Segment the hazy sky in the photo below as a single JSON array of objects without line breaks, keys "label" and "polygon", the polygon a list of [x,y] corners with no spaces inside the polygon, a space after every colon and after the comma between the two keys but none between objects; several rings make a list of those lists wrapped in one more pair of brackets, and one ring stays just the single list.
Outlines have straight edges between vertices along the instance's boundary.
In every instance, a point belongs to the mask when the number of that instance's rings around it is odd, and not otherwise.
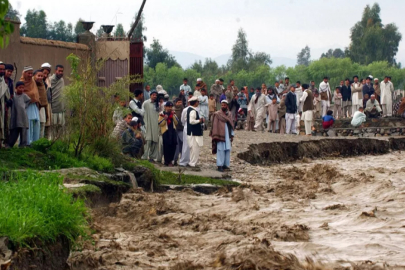
[{"label": "hazy sky", "polygon": [[[246,31],[250,48],[254,51],[264,51],[274,57],[286,57],[295,59],[298,52],[307,44],[311,49],[312,59],[316,59],[329,48],[343,48],[349,45],[350,28],[361,18],[364,7],[368,4],[372,5],[374,2],[362,0],[202,0],[147,0],[144,10],[145,21],[147,29],[148,45],[154,37],[160,40],[164,47],[174,51],[181,51],[193,53],[206,57],[215,57],[230,53],[240,27]],[[101,24],[111,24],[122,23],[127,32],[135,13],[140,7],[142,0],[71,0],[67,1],[41,0],[37,1],[19,0],[10,0],[11,3],[24,17],[28,9],[42,9],[46,12],[49,21],[63,20],[74,23],[80,18],[97,22],[92,30],[98,29]],[[379,2],[381,9],[381,17],[384,24],[395,22],[403,36],[405,32],[405,21],[402,16],[405,9],[405,1],[395,0],[385,0]],[[400,42],[397,60],[405,62],[405,50]]]}]

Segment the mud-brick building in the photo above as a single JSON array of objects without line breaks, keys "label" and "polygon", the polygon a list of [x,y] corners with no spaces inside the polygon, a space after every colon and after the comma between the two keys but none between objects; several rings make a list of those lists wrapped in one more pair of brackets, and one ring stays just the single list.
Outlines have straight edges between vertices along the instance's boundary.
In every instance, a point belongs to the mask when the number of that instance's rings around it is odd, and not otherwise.
[{"label": "mud-brick building", "polygon": [[[95,61],[102,59],[105,61],[104,68],[98,73],[98,80],[99,86],[109,86],[117,80],[128,75],[143,74],[143,45],[142,41],[131,43],[127,38],[115,39],[110,36],[113,27],[105,28],[105,37],[98,39],[89,31],[92,27],[92,23],[84,23],[86,31],[77,37],[77,42],[66,42],[26,37],[20,36],[20,22],[12,22],[15,28],[14,32],[10,36],[10,41],[7,47],[0,49],[0,61],[6,63],[15,65],[16,69],[16,79],[20,78],[24,66],[31,66],[35,69],[40,68],[41,64],[48,62],[54,67],[58,64],[65,66],[65,73],[67,78],[66,82],[69,83],[70,66],[66,58],[72,53],[77,55],[83,59],[90,58]],[[132,90],[138,87],[142,88],[142,84],[132,86]]]}]

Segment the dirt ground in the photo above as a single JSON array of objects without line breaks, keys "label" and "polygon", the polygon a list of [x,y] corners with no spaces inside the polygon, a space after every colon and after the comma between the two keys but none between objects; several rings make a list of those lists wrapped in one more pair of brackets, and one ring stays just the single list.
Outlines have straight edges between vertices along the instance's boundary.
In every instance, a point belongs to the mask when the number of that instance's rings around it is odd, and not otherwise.
[{"label": "dirt ground", "polygon": [[[212,195],[203,195],[188,189],[157,194],[135,190],[124,195],[120,203],[111,204],[107,207],[93,210],[93,230],[92,241],[88,241],[81,251],[73,252],[68,262],[72,269],[98,269],[102,270],[123,269],[379,269],[383,268],[405,269],[405,212],[405,157],[400,151],[384,155],[320,160],[305,159],[293,164],[284,164],[267,167],[251,165],[236,157],[237,152],[246,151],[249,144],[261,142],[308,139],[301,136],[283,136],[264,133],[250,133],[243,131],[236,134],[231,160],[232,178],[242,183],[241,187],[230,190],[223,189]],[[201,162],[204,170],[216,169],[215,157],[210,154],[209,137],[201,154]]]}]

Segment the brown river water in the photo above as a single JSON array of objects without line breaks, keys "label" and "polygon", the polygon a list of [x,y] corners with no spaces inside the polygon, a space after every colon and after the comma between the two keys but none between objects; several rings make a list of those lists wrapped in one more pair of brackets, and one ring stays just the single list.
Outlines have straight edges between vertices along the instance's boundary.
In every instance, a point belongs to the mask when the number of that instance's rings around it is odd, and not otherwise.
[{"label": "brown river water", "polygon": [[[242,183],[242,187],[232,190],[222,189],[212,195],[204,195],[188,189],[181,191],[170,191],[163,193],[147,193],[140,190],[134,190],[124,195],[120,203],[111,204],[107,207],[93,209],[93,241],[89,241],[81,251],[73,252],[68,260],[72,269],[270,269],[405,269],[405,158],[402,152],[392,152],[386,155],[299,161],[295,163],[263,167],[249,164],[237,158],[235,153],[245,151],[250,143],[273,140],[299,140],[303,137],[278,136],[269,134],[240,132],[235,139],[232,157],[232,178]],[[206,145],[202,152],[203,170],[215,169],[215,157],[209,154],[209,138],[206,138]]]}]

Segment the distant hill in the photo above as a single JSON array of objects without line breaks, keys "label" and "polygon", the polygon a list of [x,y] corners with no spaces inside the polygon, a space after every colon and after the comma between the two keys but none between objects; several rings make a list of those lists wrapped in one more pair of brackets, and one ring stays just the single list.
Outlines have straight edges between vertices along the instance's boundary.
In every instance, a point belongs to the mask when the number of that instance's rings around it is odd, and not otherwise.
[{"label": "distant hill", "polygon": [[[177,61],[183,68],[187,68],[191,66],[195,61],[200,61],[200,59],[203,63],[207,57],[191,53],[185,52],[174,51],[170,51],[170,55],[171,54],[175,57]],[[294,67],[296,64],[296,59],[294,59],[283,57],[272,57],[273,64],[270,66],[275,67],[283,65],[287,67]],[[231,56],[231,54],[225,54],[214,58],[212,59],[215,60],[219,66],[226,65],[228,61]]]}]

